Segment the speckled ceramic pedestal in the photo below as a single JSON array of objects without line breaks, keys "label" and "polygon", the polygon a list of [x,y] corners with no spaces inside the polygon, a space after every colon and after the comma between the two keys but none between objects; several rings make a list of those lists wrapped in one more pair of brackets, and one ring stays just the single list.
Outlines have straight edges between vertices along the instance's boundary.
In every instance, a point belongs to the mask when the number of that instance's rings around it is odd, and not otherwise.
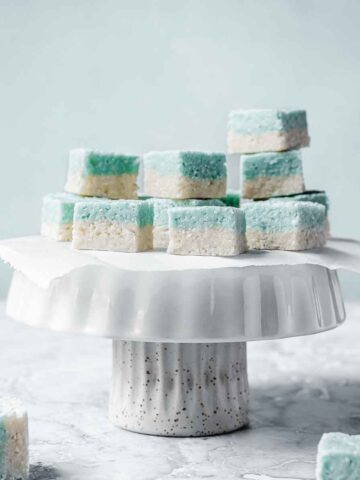
[{"label": "speckled ceramic pedestal", "polygon": [[235,430],[248,424],[248,387],[246,357],[246,343],[179,344],[171,343],[130,342],[114,340],[113,345],[113,383],[110,404],[110,418],[113,423],[125,429],[147,434],[173,436],[199,436],[219,434]]}]

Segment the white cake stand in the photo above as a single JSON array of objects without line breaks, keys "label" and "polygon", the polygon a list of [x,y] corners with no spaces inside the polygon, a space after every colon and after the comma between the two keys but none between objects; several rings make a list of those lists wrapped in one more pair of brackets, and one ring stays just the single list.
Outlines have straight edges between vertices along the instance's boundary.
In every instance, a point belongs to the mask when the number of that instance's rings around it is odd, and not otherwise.
[{"label": "white cake stand", "polygon": [[215,260],[209,259],[208,267],[172,271],[149,267],[149,259],[166,263],[171,256],[157,252],[136,256],[136,263],[144,268],[129,269],[127,255],[116,256],[117,267],[101,265],[85,266],[58,277],[45,286],[41,286],[30,276],[20,272],[19,264],[35,262],[44,271],[57,248],[64,261],[72,261],[74,253],[64,245],[44,244],[40,238],[37,251],[22,248],[20,261],[10,261],[16,269],[8,296],[7,315],[31,326],[44,327],[59,331],[107,336],[113,339],[113,381],[110,405],[110,419],[123,428],[141,433],[174,436],[197,436],[224,433],[247,425],[249,398],[246,359],[246,342],[251,340],[274,339],[317,333],[334,328],[344,321],[345,313],[337,273],[323,266],[313,264],[234,267],[212,269]]}]

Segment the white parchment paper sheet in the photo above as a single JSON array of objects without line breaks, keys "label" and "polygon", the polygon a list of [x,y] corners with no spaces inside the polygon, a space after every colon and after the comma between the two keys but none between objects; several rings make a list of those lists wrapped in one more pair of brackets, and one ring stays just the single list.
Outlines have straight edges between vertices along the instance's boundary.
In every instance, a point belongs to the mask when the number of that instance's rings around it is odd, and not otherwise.
[{"label": "white parchment paper sheet", "polygon": [[37,236],[30,236],[0,241],[0,258],[22,273],[39,286],[47,288],[53,280],[67,275],[82,267],[102,267],[107,266],[132,271],[177,271],[207,269],[240,268],[252,266],[262,266],[312,264],[319,265],[332,269],[343,269],[360,273],[360,242],[355,240],[336,238],[330,239],[325,247],[301,252],[271,251],[251,251],[236,257],[177,256],[167,254],[163,251],[156,251],[137,253],[125,253],[98,251],[73,250],[70,244],[58,242]]}]

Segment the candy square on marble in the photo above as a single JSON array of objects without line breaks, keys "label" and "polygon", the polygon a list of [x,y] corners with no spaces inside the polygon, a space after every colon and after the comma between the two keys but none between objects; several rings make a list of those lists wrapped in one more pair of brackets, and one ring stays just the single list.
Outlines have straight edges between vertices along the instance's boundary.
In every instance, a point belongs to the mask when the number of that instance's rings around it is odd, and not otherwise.
[{"label": "candy square on marble", "polygon": [[144,155],[144,194],[152,197],[156,197],[174,199],[184,199],[191,198],[195,199],[218,198],[223,197],[226,193],[226,172],[225,155],[220,153],[216,153],[169,151],[162,152],[152,152]]},{"label": "candy square on marble", "polygon": [[280,151],[309,146],[310,140],[308,133],[306,111],[301,110],[258,109],[260,110],[238,110],[230,112],[228,126],[228,153],[251,153],[271,151]]},{"label": "candy square on marble", "polygon": [[246,250],[246,239],[245,234],[246,230],[245,217],[244,213],[239,208],[212,206],[204,206],[202,207],[193,207],[173,208],[168,210],[169,218],[169,240],[168,253],[182,255],[199,255],[230,256],[237,255]]},{"label": "candy square on marble", "polygon": [[19,400],[12,398],[0,398],[0,478],[7,480],[25,480],[28,478],[29,468],[28,436],[28,421],[27,412]]},{"label": "candy square on marble", "polygon": [[247,154],[241,155],[241,194],[243,198],[252,199],[268,198],[274,196],[300,193],[304,191],[304,183],[301,154],[299,150],[292,150],[284,152],[268,152],[253,154]]},{"label": "candy square on marble", "polygon": [[245,213],[247,230],[246,233],[248,245],[250,249],[271,250],[277,249],[298,251],[323,246],[326,242],[326,210],[323,205],[307,202],[295,202],[257,201],[242,204]]},{"label": "candy square on marble", "polygon": [[153,215],[152,208],[144,201],[132,200],[103,200],[95,202],[80,202],[75,205],[74,216],[72,247],[79,249],[104,250],[126,252],[138,252],[152,249],[152,231]]},{"label": "candy square on marble", "polygon": [[360,435],[349,435],[342,433],[327,433],[322,436],[318,446],[316,473],[316,480],[356,480],[360,479]]},{"label": "candy square on marble", "polygon": [[84,149],[76,149],[70,151],[67,181],[65,187],[65,191],[85,196],[91,196],[104,197],[114,199],[137,199],[137,179],[139,168],[139,156],[110,153],[106,153]]}]

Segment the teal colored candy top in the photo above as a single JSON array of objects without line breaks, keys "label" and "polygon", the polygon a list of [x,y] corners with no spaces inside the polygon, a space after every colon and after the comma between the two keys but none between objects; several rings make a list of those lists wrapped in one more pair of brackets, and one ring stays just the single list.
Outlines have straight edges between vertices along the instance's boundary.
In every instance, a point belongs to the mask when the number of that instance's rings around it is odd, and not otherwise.
[{"label": "teal colored candy top", "polygon": [[43,198],[42,211],[42,222],[47,223],[68,224],[73,222],[74,208],[75,203],[80,202],[94,201],[103,200],[99,198],[87,197],[80,196],[70,193],[56,193],[47,195]]},{"label": "teal colored candy top", "polygon": [[240,192],[235,190],[229,190],[226,192],[226,196],[220,199],[227,206],[239,208],[240,206]]},{"label": "teal colored candy top", "polygon": [[43,199],[42,210],[42,221],[50,223],[59,223],[63,224],[72,223],[73,217],[74,208],[74,204],[78,201],[84,198],[74,194],[68,193],[57,193],[55,194],[50,194],[46,195]]},{"label": "teal colored candy top", "polygon": [[317,467],[317,474],[316,478],[320,480],[356,480],[360,478],[360,435],[349,435],[342,433],[328,433],[323,435],[318,446]]},{"label": "teal colored candy top", "polygon": [[80,202],[75,205],[74,216],[74,221],[79,222],[94,222],[105,221],[116,222],[120,224],[134,224],[142,228],[153,223],[153,212],[151,207],[145,201],[133,200],[102,200],[95,202]]},{"label": "teal colored candy top", "polygon": [[230,112],[228,126],[229,130],[242,134],[259,134],[267,132],[282,131],[288,131],[294,129],[303,129],[307,130],[307,125],[306,110],[287,110],[265,109],[260,109],[258,110],[238,110]]},{"label": "teal colored candy top", "polygon": [[154,226],[168,226],[168,210],[175,207],[198,206],[224,206],[224,203],[222,201],[214,199],[215,200],[198,200],[194,199],[178,200],[151,198],[146,201],[151,205],[153,209],[154,219]]},{"label": "teal colored candy top", "polygon": [[269,201],[282,201],[286,202],[293,201],[298,201],[318,203],[324,206],[327,214],[330,205],[328,195],[323,191],[308,191],[310,192],[305,192],[301,194],[295,194],[290,196],[276,197],[267,200]]},{"label": "teal colored candy top", "polygon": [[177,174],[194,179],[208,179],[212,180],[223,179],[226,175],[226,156],[220,153],[187,152],[173,151],[166,151],[162,152],[151,152],[144,155],[144,168],[145,172],[151,170],[160,175],[172,175]]},{"label": "teal colored candy top", "polygon": [[0,414],[0,478],[3,478],[6,472],[5,471],[5,465],[6,445],[7,435],[3,416],[2,418]]},{"label": "teal colored candy top", "polygon": [[323,227],[326,217],[326,211],[323,205],[307,202],[293,202],[257,201],[243,204],[243,208],[245,213],[247,228],[250,229],[273,232],[281,232],[291,230],[298,228],[303,228],[310,229]]},{"label": "teal colored candy top", "polygon": [[336,432],[328,433],[323,435],[319,443],[318,450],[320,454],[324,454],[341,453],[345,454],[348,453],[352,453],[360,456],[360,435],[349,435],[344,433]]},{"label": "teal colored candy top", "polygon": [[217,227],[235,231],[241,234],[245,234],[246,228],[245,217],[244,212],[237,208],[213,206],[205,206],[203,207],[191,207],[173,208],[169,209],[169,226],[172,228],[184,230],[212,228]]},{"label": "teal colored candy top", "polygon": [[139,168],[139,156],[110,153],[105,153],[83,149],[76,149],[71,151],[70,150],[69,163],[69,170],[71,173],[80,171],[83,176],[119,175],[128,174],[138,174]]},{"label": "teal colored candy top", "polygon": [[291,150],[284,152],[269,152],[241,155],[241,167],[242,175],[244,180],[253,180],[259,177],[287,176],[302,175],[302,164],[301,155],[299,150]]}]

